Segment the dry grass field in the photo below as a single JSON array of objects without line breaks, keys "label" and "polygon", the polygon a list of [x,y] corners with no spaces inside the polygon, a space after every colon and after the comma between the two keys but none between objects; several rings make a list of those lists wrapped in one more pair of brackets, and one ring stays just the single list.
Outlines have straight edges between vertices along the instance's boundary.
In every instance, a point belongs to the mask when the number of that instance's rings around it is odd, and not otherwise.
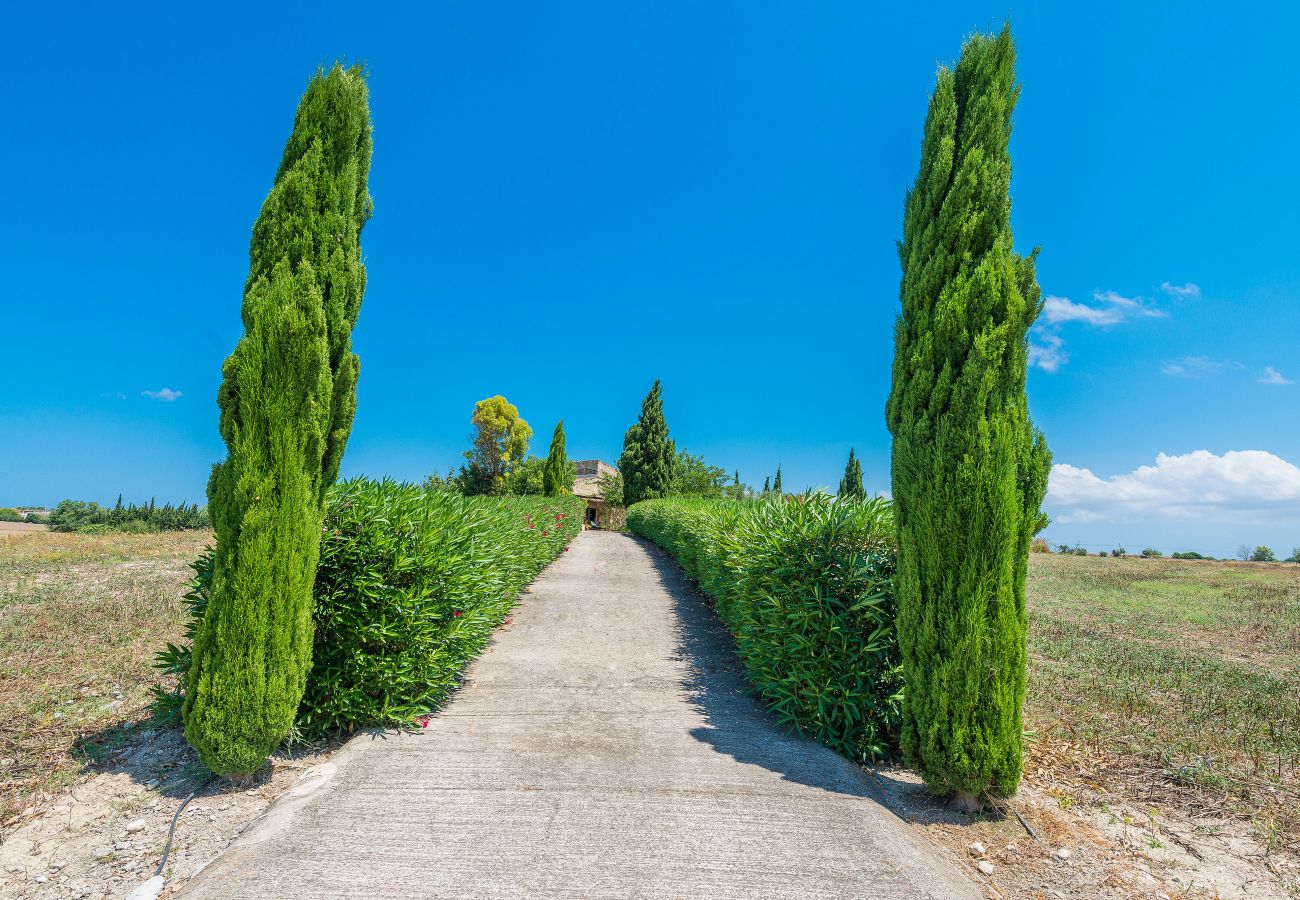
[{"label": "dry grass field", "polygon": [[148,705],[148,690],[155,680],[151,660],[164,641],[177,639],[183,632],[182,588],[191,573],[187,566],[212,538],[210,530],[140,535],[83,535],[46,532],[0,534],[0,720],[6,723],[0,734],[0,825],[72,781],[94,750],[84,742],[124,722],[139,719]]},{"label": "dry grass field", "polygon": [[1231,818],[1249,824],[1268,851],[1300,848],[1300,565],[1033,555],[1030,568],[1028,725],[1034,734],[1028,777],[1065,805],[1121,799],[1145,809],[1177,810],[1191,820]]}]

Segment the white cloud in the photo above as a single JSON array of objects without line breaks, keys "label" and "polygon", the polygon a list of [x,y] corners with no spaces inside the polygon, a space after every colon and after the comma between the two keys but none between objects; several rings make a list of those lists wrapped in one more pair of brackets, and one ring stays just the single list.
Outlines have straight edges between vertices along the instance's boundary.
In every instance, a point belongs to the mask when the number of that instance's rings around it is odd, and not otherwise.
[{"label": "white cloud", "polygon": [[1261,450],[1228,451],[1221,456],[1202,450],[1176,456],[1158,454],[1155,466],[1142,466],[1131,472],[1102,479],[1088,469],[1066,464],[1053,465],[1045,505],[1055,521],[1061,524],[1124,520],[1132,516],[1190,520],[1249,521],[1295,520],[1300,499],[1300,468],[1276,456]]},{"label": "white cloud", "polygon": [[1063,348],[1063,339],[1058,335],[1049,331],[1038,331],[1031,340],[1028,349],[1028,362],[1030,366],[1035,366],[1049,372],[1055,372],[1068,361],[1069,357],[1067,352]]},{"label": "white cloud", "polygon": [[1038,323],[1033,330],[1029,351],[1029,364],[1050,372],[1054,372],[1070,360],[1059,331],[1065,323],[1078,322],[1097,327],[1109,327],[1134,318],[1163,318],[1168,314],[1142,298],[1131,298],[1110,290],[1093,292],[1094,305],[1075,302],[1066,297],[1050,295],[1044,300],[1042,312]]},{"label": "white cloud", "polygon": [[1192,378],[1203,378],[1215,375],[1232,366],[1232,362],[1216,360],[1203,356],[1190,356],[1179,359],[1167,361],[1161,364],[1161,370],[1164,374],[1175,377]]},{"label": "white cloud", "polygon": [[141,392],[143,396],[164,402],[173,402],[177,399],[183,396],[183,392],[177,390],[173,390],[167,387],[164,387],[157,391],[146,390]]},{"label": "white cloud", "polygon": [[1183,285],[1176,285],[1166,281],[1161,284],[1160,289],[1162,292],[1179,299],[1198,299],[1201,295],[1201,289],[1197,284],[1189,282]]},{"label": "white cloud", "polygon": [[1267,366],[1258,380],[1260,384],[1273,385],[1290,385],[1295,383],[1294,380],[1286,378],[1272,366]]},{"label": "white cloud", "polygon": [[1093,325],[1103,326],[1119,323],[1124,317],[1123,311],[1115,307],[1105,308],[1092,307],[1081,303],[1076,303],[1067,298],[1052,296],[1048,296],[1044,302],[1042,318],[1046,324],[1056,324],[1073,321],[1080,321]]}]

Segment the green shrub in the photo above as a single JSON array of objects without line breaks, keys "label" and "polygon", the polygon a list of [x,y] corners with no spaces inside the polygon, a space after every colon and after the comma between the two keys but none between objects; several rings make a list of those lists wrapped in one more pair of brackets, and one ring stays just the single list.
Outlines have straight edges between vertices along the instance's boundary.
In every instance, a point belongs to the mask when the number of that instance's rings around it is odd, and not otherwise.
[{"label": "green shrub", "polygon": [[[115,506],[107,507],[92,501],[80,501],[68,499],[62,501],[45,517],[29,515],[27,521],[48,523],[55,532],[106,533],[111,532],[144,533],[205,528],[210,526],[206,507],[182,502],[178,507],[169,503],[159,505],[153,500],[146,504],[124,504],[120,495]],[[100,526],[93,530],[88,530],[87,526]]]},{"label": "green shrub", "polygon": [[1123,547],[1119,547],[1110,551],[1110,555],[1115,558],[1121,558],[1126,556],[1127,551]]},{"label": "green shrub", "polygon": [[[584,501],[576,498],[465,497],[433,488],[357,478],[334,487],[329,497],[314,588],[314,641],[305,694],[296,715],[296,731],[307,738],[370,726],[409,726],[415,716],[434,710],[455,686],[464,664],[477,656],[529,581],[564,549],[581,528]],[[211,554],[199,559],[186,601],[196,618],[203,615],[212,581]],[[155,658],[159,670],[185,679],[190,666],[190,647],[170,645]],[[154,713],[163,721],[175,721],[183,698],[180,689],[155,689]]]},{"label": "green shrub", "polygon": [[1144,558],[1159,558],[1163,556],[1163,553],[1153,548],[1148,547],[1143,549],[1140,554]]},{"label": "green shrub", "polygon": [[0,508],[0,521],[11,522],[17,522],[26,521],[25,516],[19,510],[12,508]]},{"label": "green shrub", "polygon": [[1030,553],[1050,553],[1051,551],[1050,545],[1044,538],[1034,538],[1031,543],[1030,548]]},{"label": "green shrub", "polygon": [[1191,560],[1198,560],[1207,559],[1211,558],[1203,555],[1198,552],[1192,551],[1186,551],[1184,552],[1175,552],[1171,554],[1172,559]]},{"label": "green shrub", "polygon": [[792,500],[716,501],[673,498],[641,502],[628,509],[628,527],[667,550],[713,600],[720,618],[731,631],[748,677],[783,725],[809,735],[853,759],[870,760],[891,755],[896,745],[901,699],[901,675],[894,626],[892,518],[889,502],[878,498],[840,501],[824,495],[805,495]]}]

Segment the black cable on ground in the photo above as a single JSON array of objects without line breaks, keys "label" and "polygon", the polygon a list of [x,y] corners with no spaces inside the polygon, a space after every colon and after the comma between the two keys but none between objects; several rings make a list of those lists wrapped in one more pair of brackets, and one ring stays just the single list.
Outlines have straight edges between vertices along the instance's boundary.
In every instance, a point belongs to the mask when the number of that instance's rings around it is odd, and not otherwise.
[{"label": "black cable on ground", "polygon": [[162,858],[154,873],[155,876],[162,876],[171,848],[175,829],[180,815],[191,800],[202,790],[214,780],[215,776],[210,776],[194,789],[179,806],[171,822],[163,852]]}]

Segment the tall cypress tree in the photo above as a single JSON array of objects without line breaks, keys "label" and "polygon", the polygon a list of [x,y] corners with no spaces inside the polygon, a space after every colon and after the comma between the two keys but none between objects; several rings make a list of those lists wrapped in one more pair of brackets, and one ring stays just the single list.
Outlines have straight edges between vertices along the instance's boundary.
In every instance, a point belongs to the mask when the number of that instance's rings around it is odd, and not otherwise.
[{"label": "tall cypress tree", "polygon": [[358,238],[372,210],[367,184],[371,150],[371,127],[364,71],[338,66],[316,73],[302,97],[275,181],[253,229],[242,313],[245,334],[225,362],[219,394],[220,430],[229,454],[214,467],[208,486],[209,512],[217,538],[209,606],[194,641],[184,709],[185,735],[214,773],[243,775],[255,771],[289,732],[304,688],[312,644],[312,595],[326,491],[335,479],[353,419],[358,362],[349,342],[366,282]]},{"label": "tall cypress tree", "polygon": [[839,488],[838,494],[841,498],[864,499],[866,495],[860,461],[856,458],[855,451],[851,448],[849,458]]},{"label": "tall cypress tree", "polygon": [[960,807],[977,809],[986,797],[1013,794],[1021,776],[1026,624],[1024,589],[1028,549],[1046,486],[1051,454],[1029,418],[1025,390],[1027,353],[1026,335],[1041,307],[1032,254],[1022,258],[1013,251],[1009,216],[1011,163],[1008,146],[1018,89],[1014,73],[1015,52],[1009,26],[996,36],[977,35],[966,40],[956,70],[940,69],[926,120],[919,173],[907,196],[900,253],[902,311],[896,326],[893,384],[885,415],[892,437],[892,482],[900,547],[897,572],[898,634],[907,683],[902,732],[903,752],[936,794],[952,794]]},{"label": "tall cypress tree", "polygon": [[763,494],[766,495],[771,492],[771,481],[770,476],[766,476],[764,481]]},{"label": "tall cypress tree", "polygon": [[626,432],[619,466],[624,482],[625,505],[630,506],[642,500],[662,498],[670,494],[676,459],[675,442],[671,439],[663,413],[661,383],[657,378],[651,390],[643,402],[639,419]]},{"label": "tall cypress tree", "polygon": [[778,464],[778,468],[772,484],[772,491],[778,495],[782,495],[782,473],[780,464]]},{"label": "tall cypress tree", "polygon": [[546,496],[558,496],[572,492],[574,479],[571,466],[566,455],[566,439],[563,427],[563,420],[560,420],[554,430],[548,456],[543,469],[543,489]]}]

